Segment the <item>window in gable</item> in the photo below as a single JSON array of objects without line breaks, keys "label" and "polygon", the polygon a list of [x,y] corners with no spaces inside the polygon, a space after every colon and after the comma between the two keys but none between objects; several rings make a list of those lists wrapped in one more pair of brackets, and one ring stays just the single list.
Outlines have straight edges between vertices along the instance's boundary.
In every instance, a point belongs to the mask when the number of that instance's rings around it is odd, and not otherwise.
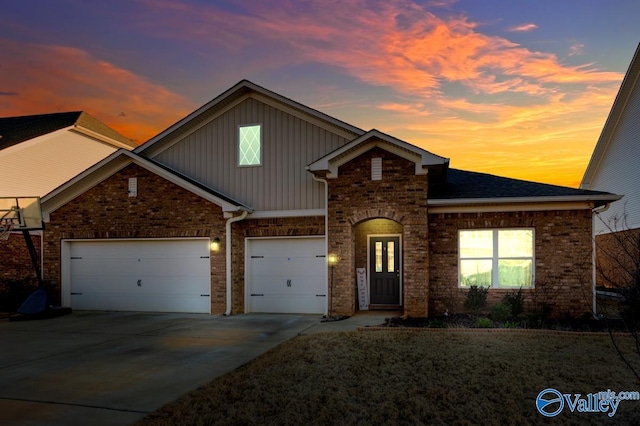
[{"label": "window in gable", "polygon": [[533,288],[534,252],[534,229],[483,229],[481,230],[459,230],[459,287],[486,286],[497,288]]},{"label": "window in gable", "polygon": [[261,165],[262,161],[261,132],[261,125],[257,124],[258,125],[247,125],[239,126],[238,157],[238,166],[254,166]]}]

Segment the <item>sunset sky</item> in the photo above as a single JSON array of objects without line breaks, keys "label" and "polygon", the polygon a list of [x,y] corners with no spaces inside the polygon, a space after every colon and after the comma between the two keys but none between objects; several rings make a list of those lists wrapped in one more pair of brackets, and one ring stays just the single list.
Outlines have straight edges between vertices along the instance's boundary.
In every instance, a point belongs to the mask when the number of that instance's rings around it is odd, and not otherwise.
[{"label": "sunset sky", "polygon": [[285,0],[189,1],[157,0],[31,0],[3,2],[0,17],[0,117],[77,110],[84,110],[140,144],[244,78],[365,130],[375,128],[452,160],[451,167],[574,187],[578,185],[640,38],[640,1],[634,0],[412,0],[330,0],[308,1]]}]

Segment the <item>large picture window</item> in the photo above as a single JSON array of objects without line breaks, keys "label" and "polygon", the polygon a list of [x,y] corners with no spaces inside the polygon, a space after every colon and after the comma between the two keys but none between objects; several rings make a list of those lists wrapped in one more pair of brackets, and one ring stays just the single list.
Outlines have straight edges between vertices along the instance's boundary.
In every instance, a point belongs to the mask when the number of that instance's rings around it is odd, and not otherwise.
[{"label": "large picture window", "polygon": [[238,162],[238,166],[256,166],[261,165],[261,126],[258,125],[239,126]]},{"label": "large picture window", "polygon": [[533,286],[534,255],[534,229],[484,229],[480,230],[459,230],[459,285],[462,287],[479,286],[499,288],[529,288]]}]

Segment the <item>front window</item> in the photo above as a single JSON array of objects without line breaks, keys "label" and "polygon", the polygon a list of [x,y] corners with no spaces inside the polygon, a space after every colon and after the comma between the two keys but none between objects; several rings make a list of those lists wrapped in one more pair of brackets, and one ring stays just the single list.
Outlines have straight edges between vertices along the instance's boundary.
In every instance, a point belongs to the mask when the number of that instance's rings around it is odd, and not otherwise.
[{"label": "front window", "polygon": [[479,286],[499,288],[529,288],[533,286],[534,244],[534,229],[496,229],[492,230],[459,230],[459,285],[462,287]]},{"label": "front window", "polygon": [[238,161],[238,166],[256,166],[261,164],[261,125],[248,125],[239,127]]}]

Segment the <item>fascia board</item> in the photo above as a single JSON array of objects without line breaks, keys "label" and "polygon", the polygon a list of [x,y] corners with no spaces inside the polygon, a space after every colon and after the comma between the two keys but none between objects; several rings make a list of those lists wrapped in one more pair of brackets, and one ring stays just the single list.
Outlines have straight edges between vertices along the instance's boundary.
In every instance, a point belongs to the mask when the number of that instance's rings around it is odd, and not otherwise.
[{"label": "fascia board", "polygon": [[487,212],[498,211],[500,212],[516,211],[572,210],[579,209],[591,209],[595,207],[595,204],[606,204],[619,200],[623,196],[615,195],[610,195],[588,196],[539,197],[484,198],[472,199],[458,199],[436,200],[430,199],[427,201],[429,213]]},{"label": "fascia board", "polygon": [[108,137],[104,135],[88,129],[79,125],[75,125],[67,129],[70,131],[74,131],[83,135],[84,136],[92,138],[104,143],[111,145],[117,148],[123,148],[128,150],[132,150],[134,148],[131,146],[126,144]]}]

